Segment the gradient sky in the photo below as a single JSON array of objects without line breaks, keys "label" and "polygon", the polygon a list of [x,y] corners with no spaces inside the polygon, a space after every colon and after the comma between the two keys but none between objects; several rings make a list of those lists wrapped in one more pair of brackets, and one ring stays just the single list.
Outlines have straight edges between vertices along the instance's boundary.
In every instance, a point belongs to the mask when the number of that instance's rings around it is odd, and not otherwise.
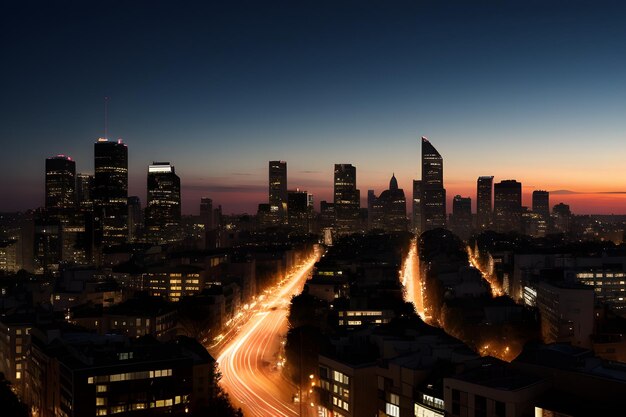
[{"label": "gradient sky", "polygon": [[530,205],[529,193],[536,189],[574,191],[552,196],[551,203],[568,202],[575,213],[626,213],[626,6],[623,2],[531,1],[334,1],[241,2],[237,1],[183,3],[177,1],[3,2],[0,8],[1,81],[0,108],[1,115],[0,211],[19,210],[43,205],[45,158],[61,152],[73,156],[79,172],[93,172],[93,142],[103,134],[103,97],[109,96],[109,139],[123,138],[129,148],[130,192],[145,201],[146,166],[153,160],[173,162],[183,185],[183,213],[198,213],[199,196],[210,196],[227,212],[255,212],[257,204],[267,200],[267,160],[280,159],[288,161],[289,187],[313,191],[316,202],[332,198],[333,163],[351,163],[357,166],[357,183],[364,198],[368,189],[384,190],[393,171],[410,199],[412,178],[420,178],[419,136],[427,136],[444,157],[444,178],[449,198],[458,193],[475,199],[476,177],[494,174],[496,181],[513,178],[524,183],[524,204]]}]

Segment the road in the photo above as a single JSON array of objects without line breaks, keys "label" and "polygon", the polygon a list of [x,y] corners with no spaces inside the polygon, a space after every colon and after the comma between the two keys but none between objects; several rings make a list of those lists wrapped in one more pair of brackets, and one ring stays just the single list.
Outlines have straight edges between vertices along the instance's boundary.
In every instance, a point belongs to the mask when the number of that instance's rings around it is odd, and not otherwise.
[{"label": "road", "polygon": [[407,256],[404,261],[401,280],[404,287],[405,295],[405,301],[413,303],[417,314],[425,321],[426,317],[424,310],[423,293],[423,285],[420,274],[417,240],[415,237],[411,243]]},{"label": "road", "polygon": [[293,272],[280,284],[272,289],[236,333],[229,338],[221,348],[217,359],[222,374],[221,385],[228,394],[235,406],[241,407],[246,417],[295,417],[300,415],[298,404],[294,404],[292,398],[297,389],[293,384],[283,378],[278,355],[281,349],[281,344],[287,331],[287,318],[289,303],[292,296],[300,293],[308,276],[320,254],[319,252],[305,261],[297,270]]}]

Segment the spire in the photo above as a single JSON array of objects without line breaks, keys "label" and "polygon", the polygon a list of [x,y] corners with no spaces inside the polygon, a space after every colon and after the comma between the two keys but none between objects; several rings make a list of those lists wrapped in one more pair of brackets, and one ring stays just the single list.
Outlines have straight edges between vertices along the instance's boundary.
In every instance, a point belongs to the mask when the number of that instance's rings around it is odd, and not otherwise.
[{"label": "spire", "polygon": [[389,189],[392,190],[398,190],[398,185],[397,180],[395,177],[395,173],[393,173],[389,185]]}]

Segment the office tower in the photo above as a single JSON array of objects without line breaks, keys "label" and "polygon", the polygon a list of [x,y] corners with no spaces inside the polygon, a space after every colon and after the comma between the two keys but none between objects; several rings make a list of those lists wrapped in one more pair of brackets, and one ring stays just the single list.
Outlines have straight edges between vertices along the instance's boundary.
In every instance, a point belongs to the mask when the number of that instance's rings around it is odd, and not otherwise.
[{"label": "office tower", "polygon": [[422,224],[422,180],[413,180],[413,188],[412,211],[412,221],[413,233],[419,234],[423,231]]},{"label": "office tower", "polygon": [[64,214],[74,209],[76,205],[75,193],[76,173],[76,163],[68,156],[60,155],[46,159],[45,167],[46,171],[45,176],[45,206],[48,213],[54,217],[64,217]]},{"label": "office tower", "polygon": [[94,179],[93,175],[82,173],[76,173],[76,201],[78,206],[82,209],[89,210],[93,209],[93,195]]},{"label": "office tower", "polygon": [[309,220],[310,215],[309,198],[309,192],[296,190],[294,191],[288,191],[288,223],[291,228],[302,233],[309,233],[310,229]]},{"label": "office tower", "polygon": [[494,221],[497,232],[521,231],[522,224],[521,219],[522,208],[521,204],[522,198],[522,184],[514,180],[505,180],[494,185]]},{"label": "office tower", "polygon": [[559,203],[553,207],[553,223],[555,231],[561,233],[568,233],[570,230],[570,226],[572,214],[569,205],[563,203]]},{"label": "office tower", "polygon": [[129,239],[130,242],[136,242],[140,239],[141,235],[143,219],[140,198],[137,196],[130,196],[128,199],[128,217]]},{"label": "office tower", "polygon": [[284,161],[269,161],[269,200],[271,217],[274,225],[282,225],[286,223],[287,217],[287,163]]},{"label": "office tower", "polygon": [[443,186],[443,159],[439,153],[426,137],[422,137],[422,193],[423,197],[422,206],[422,215],[423,219],[422,223],[424,230],[429,230],[440,227],[446,227],[446,192]]},{"label": "office tower", "polygon": [[461,197],[460,195],[456,195],[453,200],[453,208],[451,226],[452,231],[464,240],[469,238],[472,228],[471,197]]},{"label": "office tower", "polygon": [[375,217],[375,213],[376,207],[375,209],[376,200],[377,198],[375,194],[375,190],[368,190],[367,199],[368,221],[368,229],[372,229]]},{"label": "office tower", "polygon": [[334,226],[335,220],[335,214],[334,203],[329,203],[325,200],[320,202],[320,208],[319,225],[320,229],[331,228]]},{"label": "office tower", "polygon": [[532,212],[539,214],[547,222],[550,216],[549,191],[535,190],[532,195]]},{"label": "office tower", "polygon": [[51,216],[44,212],[40,212],[36,214],[34,225],[34,242],[33,249],[35,274],[46,274],[53,271],[57,271],[62,257],[63,248],[62,231],[62,224],[58,217]]},{"label": "office tower", "polygon": [[356,167],[350,164],[335,164],[334,175],[334,197],[335,225],[336,229],[339,234],[349,234],[357,231],[359,219],[360,201],[360,193],[356,186]]},{"label": "office tower", "polygon": [[148,167],[147,186],[147,203],[145,221],[145,225],[147,237],[151,242],[160,243],[177,241],[181,238],[179,229],[181,218],[180,178],[176,175],[174,166],[167,162],[155,162]]},{"label": "office tower", "polygon": [[93,197],[95,214],[97,226],[96,243],[100,245],[108,246],[125,243],[128,238],[128,225],[127,221],[128,211],[127,205],[128,201],[128,148],[120,139],[116,142],[101,138],[94,145],[94,165],[95,169]]},{"label": "office tower", "polygon": [[477,181],[477,209],[476,224],[478,230],[485,230],[489,228],[492,222],[492,200],[493,176],[480,176]]},{"label": "office tower", "polygon": [[211,198],[206,197],[202,197],[200,201],[200,218],[201,222],[204,226],[205,230],[210,230],[214,228],[213,221],[213,203]]}]

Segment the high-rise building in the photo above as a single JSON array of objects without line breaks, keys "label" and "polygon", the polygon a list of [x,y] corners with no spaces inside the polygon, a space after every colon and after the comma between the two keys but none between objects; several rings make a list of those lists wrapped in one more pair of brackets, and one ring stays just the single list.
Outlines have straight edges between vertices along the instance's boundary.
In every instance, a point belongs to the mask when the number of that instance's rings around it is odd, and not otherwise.
[{"label": "high-rise building", "polygon": [[147,203],[145,220],[146,232],[147,236],[150,241],[161,243],[177,241],[181,238],[179,229],[181,218],[181,209],[180,178],[176,175],[174,166],[167,162],[155,162],[148,167],[147,188]]},{"label": "high-rise building", "polygon": [[89,210],[93,209],[93,195],[94,179],[93,175],[82,173],[76,173],[76,201],[78,205],[81,209]]},{"label": "high-rise building", "polygon": [[572,215],[569,205],[563,203],[559,203],[553,207],[553,224],[555,232],[564,233],[568,233],[570,230],[570,226]]},{"label": "high-rise building", "polygon": [[95,216],[97,225],[96,243],[107,246],[125,243],[128,239],[128,224],[127,220],[128,212],[128,148],[120,139],[116,142],[101,138],[94,144],[94,164],[95,170],[93,195]]},{"label": "high-rise building", "polygon": [[541,190],[534,190],[532,196],[532,211],[537,214],[539,214],[547,222],[550,216],[549,192]]},{"label": "high-rise building", "polygon": [[494,185],[494,223],[498,232],[521,231],[522,224],[521,220],[522,208],[521,204],[522,200],[522,187],[521,183],[514,180],[505,180]]},{"label": "high-rise building", "polygon": [[213,202],[211,198],[206,197],[202,197],[200,203],[200,220],[204,226],[205,230],[210,230],[214,228],[213,219]]},{"label": "high-rise building", "polygon": [[360,192],[356,187],[356,167],[350,164],[335,164],[334,173],[334,197],[335,225],[338,233],[343,234],[349,234],[357,231],[359,219],[360,201]]},{"label": "high-rise building", "polygon": [[137,196],[130,196],[128,199],[128,214],[129,242],[136,242],[140,239],[142,228],[143,218],[142,214],[140,198]]},{"label": "high-rise building", "polygon": [[368,221],[368,229],[372,229],[375,221],[374,219],[377,217],[376,209],[377,211],[376,204],[377,198],[374,190],[368,190],[367,199]]},{"label": "high-rise building", "polygon": [[45,207],[49,214],[55,217],[65,211],[74,209],[76,205],[75,189],[76,179],[76,164],[69,156],[63,155],[58,155],[46,159],[45,188]]},{"label": "high-rise building", "polygon": [[461,197],[460,195],[456,195],[453,200],[452,224],[451,228],[455,234],[457,234],[460,238],[465,239],[469,238],[472,228],[471,197]]},{"label": "high-rise building", "polygon": [[290,227],[302,233],[310,233],[310,218],[309,193],[305,191],[296,190],[294,191],[288,191],[288,223]]},{"label": "high-rise building", "polygon": [[430,143],[426,137],[422,137],[422,215],[423,219],[422,224],[424,230],[429,230],[440,227],[446,227],[446,191],[443,185],[443,159],[434,146]]},{"label": "high-rise building", "polygon": [[422,201],[423,197],[422,188],[422,180],[413,180],[413,189],[412,212],[412,221],[413,233],[419,234],[423,231],[422,224]]},{"label": "high-rise building", "polygon": [[372,221],[371,228],[383,230],[387,232],[395,232],[406,231],[407,222],[406,213],[406,200],[403,189],[399,188],[394,174],[390,180],[389,189],[382,192],[375,200],[372,206]]},{"label": "high-rise building", "polygon": [[492,202],[493,176],[480,176],[477,181],[477,206],[476,225],[478,230],[485,230],[490,227],[492,220]]},{"label": "high-rise building", "polygon": [[286,223],[287,219],[287,165],[286,161],[269,161],[269,194],[270,214],[274,225],[282,225]]}]

